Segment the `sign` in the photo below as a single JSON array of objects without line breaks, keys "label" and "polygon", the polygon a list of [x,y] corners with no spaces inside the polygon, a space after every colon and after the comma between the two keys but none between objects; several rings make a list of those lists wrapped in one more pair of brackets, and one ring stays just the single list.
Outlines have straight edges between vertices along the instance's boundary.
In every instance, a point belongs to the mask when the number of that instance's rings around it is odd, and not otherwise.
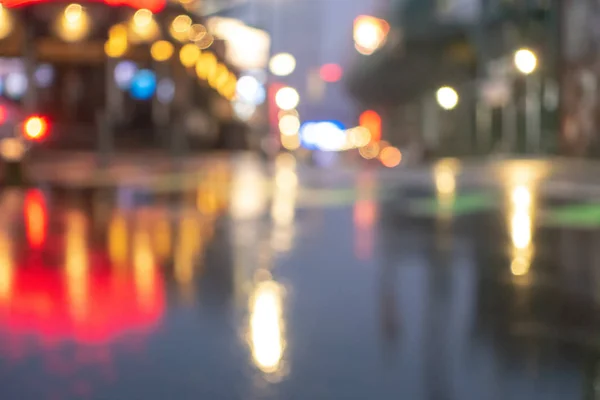
[{"label": "sign", "polygon": [[[130,7],[136,9],[147,9],[153,12],[159,12],[166,6],[166,0],[81,0],[80,3],[101,3],[113,7],[122,7],[120,6]],[[55,3],[60,4],[68,2],[63,0],[1,0],[2,5],[7,8],[15,8],[28,6],[38,4],[48,4]]]}]

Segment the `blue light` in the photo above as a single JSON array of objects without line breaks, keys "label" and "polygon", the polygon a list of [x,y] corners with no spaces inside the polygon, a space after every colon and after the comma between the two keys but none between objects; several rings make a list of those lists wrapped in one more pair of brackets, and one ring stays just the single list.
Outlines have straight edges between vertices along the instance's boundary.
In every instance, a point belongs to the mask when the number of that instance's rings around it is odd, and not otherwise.
[{"label": "blue light", "polygon": [[321,121],[307,121],[302,124],[299,133],[302,147],[312,150],[319,149],[329,151],[335,151],[340,149],[343,145],[345,141],[345,127],[341,122],[334,120],[323,120]]},{"label": "blue light", "polygon": [[131,96],[135,99],[140,100],[146,100],[150,99],[154,95],[157,86],[157,82],[155,73],[147,69],[143,69],[138,71],[134,77],[131,82],[130,91]]}]

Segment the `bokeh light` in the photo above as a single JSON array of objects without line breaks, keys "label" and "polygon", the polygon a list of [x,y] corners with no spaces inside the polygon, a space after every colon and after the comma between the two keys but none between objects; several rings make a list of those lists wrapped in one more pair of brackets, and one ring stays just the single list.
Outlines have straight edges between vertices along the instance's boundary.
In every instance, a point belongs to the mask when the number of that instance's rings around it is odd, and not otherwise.
[{"label": "bokeh light", "polygon": [[201,54],[201,50],[193,43],[188,43],[181,48],[179,55],[180,61],[182,65],[188,68],[195,66],[198,61]]},{"label": "bokeh light", "polygon": [[155,73],[151,71],[146,69],[142,69],[137,72],[131,82],[130,91],[131,96],[135,99],[140,100],[147,100],[151,98],[154,94],[156,89],[157,84],[156,77]]},{"label": "bokeh light", "polygon": [[83,40],[88,34],[90,30],[90,17],[80,4],[70,4],[65,9],[61,17],[57,20],[56,33],[61,39],[67,42],[75,42]]},{"label": "bokeh light", "polygon": [[286,53],[279,53],[272,57],[269,63],[269,68],[272,74],[278,76],[287,76],[291,74],[295,70],[296,66],[296,60],[292,54]]},{"label": "bokeh light", "polygon": [[367,145],[359,149],[359,154],[365,159],[369,160],[371,159],[375,159],[379,154],[380,150],[380,146],[378,142],[372,142]]},{"label": "bokeh light", "polygon": [[398,166],[401,162],[402,158],[402,154],[398,148],[392,146],[388,146],[381,150],[379,156],[380,160],[385,167],[392,168]]},{"label": "bokeh light", "polygon": [[380,115],[376,111],[370,110],[366,110],[360,115],[359,120],[359,125],[369,131],[371,136],[371,140],[375,141],[379,141],[381,138],[382,124],[382,120]]},{"label": "bokeh light", "polygon": [[323,81],[331,83],[338,82],[342,78],[343,74],[343,70],[341,66],[337,64],[325,64],[320,68],[319,73],[320,76]]},{"label": "bokeh light", "polygon": [[7,96],[12,99],[17,100],[21,99],[25,94],[27,90],[28,86],[28,80],[25,74],[21,72],[12,72],[7,75],[5,79],[4,86],[4,91]]},{"label": "bokeh light", "polygon": [[125,60],[120,62],[115,66],[114,73],[114,77],[116,85],[122,90],[129,90],[132,81],[138,70],[137,64],[130,60]]},{"label": "bokeh light", "polygon": [[354,20],[354,37],[355,47],[358,52],[365,55],[370,55],[383,45],[389,31],[389,25],[385,20],[365,15],[361,15]]},{"label": "bokeh light", "polygon": [[276,92],[275,99],[276,105],[283,110],[289,110],[294,109],[298,106],[300,99],[298,92],[294,88],[288,87],[283,87]]},{"label": "bokeh light", "polygon": [[284,115],[279,121],[279,128],[282,135],[286,136],[290,136],[297,135],[299,131],[301,123],[298,117],[294,115]]},{"label": "bokeh light", "polygon": [[150,50],[152,58],[156,61],[163,62],[169,60],[172,56],[174,52],[174,46],[170,42],[165,40],[161,40],[153,43]]},{"label": "bokeh light", "polygon": [[283,148],[287,150],[292,151],[299,149],[301,146],[301,142],[300,138],[298,134],[289,136],[281,135],[281,144]]},{"label": "bokeh light", "polygon": [[205,26],[201,24],[193,24],[190,28],[188,32],[188,39],[193,42],[197,42],[202,41],[202,39],[208,34],[207,30]]},{"label": "bokeh light", "polygon": [[12,16],[9,11],[0,4],[0,39],[3,39],[10,35],[13,30],[13,20]]},{"label": "bokeh light", "polygon": [[36,69],[34,75],[34,79],[37,86],[41,88],[47,88],[51,86],[54,80],[55,72],[53,67],[49,64],[40,64]]},{"label": "bokeh light", "polygon": [[128,48],[128,34],[126,26],[118,24],[110,28],[109,33],[109,37],[105,45],[105,52],[109,57],[114,58],[118,58],[123,56],[127,52]]},{"label": "bokeh light", "polygon": [[242,101],[256,105],[264,103],[266,96],[266,91],[264,87],[260,81],[253,76],[245,75],[240,77],[237,81],[236,92],[238,96]]},{"label": "bokeh light", "polygon": [[443,109],[448,110],[452,110],[458,105],[459,99],[458,93],[451,87],[446,86],[439,89],[436,94],[436,98],[438,103]]},{"label": "bokeh light", "polygon": [[163,78],[158,81],[156,92],[157,99],[160,103],[165,104],[170,104],[174,98],[175,94],[175,84],[171,78]]},{"label": "bokeh light", "polygon": [[148,42],[155,39],[160,33],[160,29],[151,11],[147,9],[139,9],[134,15],[131,21],[130,28],[131,26],[131,32],[130,39],[134,42]]},{"label": "bokeh light", "polygon": [[217,58],[213,53],[209,52],[203,52],[198,59],[195,67],[195,71],[199,79],[207,80],[208,78],[213,72],[217,67]]},{"label": "bokeh light", "polygon": [[517,69],[522,73],[526,75],[530,74],[534,72],[537,66],[537,57],[534,52],[528,49],[520,49],[515,52],[514,59],[514,63]]}]

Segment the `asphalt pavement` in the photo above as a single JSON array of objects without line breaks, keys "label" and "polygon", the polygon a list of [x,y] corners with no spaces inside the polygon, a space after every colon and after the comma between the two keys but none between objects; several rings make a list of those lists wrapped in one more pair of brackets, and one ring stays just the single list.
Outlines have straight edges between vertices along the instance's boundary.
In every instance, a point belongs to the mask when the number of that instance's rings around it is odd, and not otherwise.
[{"label": "asphalt pavement", "polygon": [[595,182],[599,166],[567,160],[442,160],[434,165],[391,169],[346,166],[321,169],[305,166],[286,154],[267,166],[251,156],[221,155],[173,163],[160,157],[122,157],[106,169],[99,169],[87,154],[60,160],[40,159],[30,165],[37,185],[26,189],[3,189],[0,199],[0,399],[64,399],[416,399],[597,399],[600,373],[600,183]]}]

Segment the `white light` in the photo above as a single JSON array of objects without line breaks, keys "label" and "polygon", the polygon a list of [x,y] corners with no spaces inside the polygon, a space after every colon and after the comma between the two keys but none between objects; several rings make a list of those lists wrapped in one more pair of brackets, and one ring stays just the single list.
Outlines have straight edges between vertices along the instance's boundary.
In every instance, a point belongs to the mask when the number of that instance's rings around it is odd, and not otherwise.
[{"label": "white light", "polygon": [[517,69],[522,73],[528,75],[535,71],[537,64],[537,58],[535,54],[531,50],[527,49],[520,49],[515,53],[514,58],[514,63]]},{"label": "white light", "polygon": [[256,106],[252,104],[246,103],[239,101],[233,101],[233,109],[237,117],[244,121],[250,120],[254,114],[256,110]]},{"label": "white light", "polygon": [[130,61],[120,61],[116,66],[114,72],[114,78],[117,85],[121,90],[128,90],[133,79],[138,70],[137,66],[134,62]]},{"label": "white light", "polygon": [[453,109],[457,106],[459,99],[458,93],[454,89],[450,87],[441,87],[437,92],[436,97],[439,105],[443,108],[447,110]]},{"label": "white light", "polygon": [[275,102],[279,108],[286,111],[291,110],[297,107],[299,103],[300,99],[298,92],[293,88],[289,87],[285,87],[278,90],[275,97]]},{"label": "white light", "polygon": [[239,98],[244,102],[256,105],[262,104],[265,100],[266,96],[265,88],[255,77],[246,75],[239,78],[237,82],[236,88],[236,92]]},{"label": "white light", "polygon": [[7,75],[4,89],[7,96],[13,99],[19,99],[23,97],[27,90],[28,86],[28,81],[26,75],[22,73],[18,72],[14,72]]},{"label": "white light", "polygon": [[167,104],[171,103],[174,97],[175,93],[175,86],[173,80],[169,78],[163,78],[158,82],[156,95],[159,102],[163,104]]},{"label": "white light", "polygon": [[48,64],[41,64],[36,70],[34,74],[35,81],[37,86],[41,88],[45,88],[49,87],[52,83],[54,79],[54,70],[52,66]]},{"label": "white light", "polygon": [[279,53],[271,58],[269,64],[269,68],[272,73],[277,76],[287,76],[291,74],[295,70],[296,66],[296,61],[293,55],[286,53]]},{"label": "white light", "polygon": [[316,125],[317,137],[317,145],[321,150],[328,151],[338,151],[344,148],[346,143],[346,135],[345,131],[333,123],[329,122],[321,122]]}]

